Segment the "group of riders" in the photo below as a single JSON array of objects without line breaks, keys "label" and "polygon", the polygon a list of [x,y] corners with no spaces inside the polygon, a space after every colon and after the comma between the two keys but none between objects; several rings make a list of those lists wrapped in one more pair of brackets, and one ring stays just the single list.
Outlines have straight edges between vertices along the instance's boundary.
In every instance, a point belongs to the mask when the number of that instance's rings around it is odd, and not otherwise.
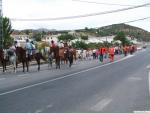
[{"label": "group of riders", "polygon": [[[23,66],[23,72],[24,70],[25,63],[24,65],[25,62],[27,67],[28,65],[28,63],[32,58],[34,55],[36,62],[37,60],[38,68],[39,71],[40,67],[40,59],[42,59],[46,61],[44,57],[43,57],[41,53],[36,53],[36,48],[34,43],[28,39],[26,39],[26,42],[24,48],[20,47],[20,45],[16,40],[12,46],[10,46],[8,50],[3,50],[3,58],[2,58],[2,54],[0,54],[0,59],[2,62],[3,65],[3,61],[2,59],[7,59],[7,56],[11,57],[10,58],[9,60],[14,63],[15,66],[19,58],[21,58],[20,62],[22,62]],[[66,60],[66,62],[69,61],[70,65],[69,63],[70,68],[73,63],[73,58],[75,58],[76,60],[77,56],[78,58],[76,49],[72,48],[72,46],[68,46],[68,44],[66,43],[64,43],[64,47],[62,48],[61,48],[52,40],[50,45],[50,49],[48,53],[48,62],[49,60],[52,66],[53,60],[54,58],[55,60],[56,67],[57,69],[57,65],[60,69],[60,64],[61,60]],[[92,52],[93,59],[99,58],[100,62],[103,62],[104,60],[104,58],[109,58],[111,63],[112,62],[114,61],[114,56],[117,54],[121,54],[123,53],[126,57],[128,53],[133,54],[136,50],[136,45],[131,45],[129,46],[125,46],[121,47],[117,46],[105,47],[105,46],[92,50],[91,54]],[[87,56],[87,52],[89,55],[89,50],[86,50],[85,56]],[[84,53],[82,49],[80,55]],[[27,68],[28,71],[28,66]],[[24,53],[23,51],[24,49]],[[4,68],[6,68],[5,66]]]},{"label": "group of riders", "polygon": [[[47,60],[41,52],[37,51],[36,50],[35,43],[34,45],[33,41],[28,40],[30,39],[26,39],[26,42],[24,48],[20,46],[20,45],[16,40],[13,45],[9,46],[9,48],[7,49],[0,50],[0,62],[2,62],[2,66],[4,63],[3,69],[4,67],[3,71],[5,71],[6,65],[6,61],[8,61],[12,63],[14,64],[12,65],[17,65],[17,61],[22,62],[23,66],[23,72],[26,64],[27,70],[28,71],[29,60],[30,61],[31,61],[33,57],[37,62],[38,66],[38,71],[40,68],[40,59],[42,59],[46,61],[47,61]],[[64,47],[65,48],[63,52],[64,53],[63,56],[58,54],[60,54],[60,49],[57,44],[56,45],[52,39],[50,46],[50,48],[48,54],[48,61],[50,60],[51,66],[53,62],[53,60],[54,58],[56,62],[55,63],[57,68],[58,65],[60,69],[60,60],[65,58],[64,57],[64,56],[68,57],[64,60],[69,59],[66,61],[69,61],[70,65],[69,64],[70,68],[73,62],[73,56],[72,51],[73,53],[73,49],[72,47],[67,45],[67,47],[65,42]],[[15,68],[16,70],[16,67]]]}]

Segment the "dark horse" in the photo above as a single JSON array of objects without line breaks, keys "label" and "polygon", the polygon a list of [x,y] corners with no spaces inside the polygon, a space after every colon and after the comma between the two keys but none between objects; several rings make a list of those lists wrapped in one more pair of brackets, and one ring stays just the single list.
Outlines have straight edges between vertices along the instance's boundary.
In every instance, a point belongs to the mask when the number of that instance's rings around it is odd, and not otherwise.
[{"label": "dark horse", "polygon": [[59,68],[60,70],[60,61],[59,48],[60,47],[56,46],[54,47],[50,47],[50,54],[54,54],[55,63],[56,65],[56,69]]},{"label": "dark horse", "polygon": [[66,51],[66,59],[68,59],[69,63],[69,67],[71,67],[73,63],[74,51],[74,49],[72,48],[67,48]]},{"label": "dark horse", "polygon": [[0,59],[3,69],[3,73],[6,69],[6,63],[4,57],[4,53],[2,49],[0,49]]},{"label": "dark horse", "polygon": [[22,62],[23,68],[23,72],[25,72],[25,63],[27,68],[27,73],[29,70],[29,61],[32,61],[30,60],[34,58],[36,61],[38,65],[38,72],[40,69],[40,61],[42,58],[45,62],[46,60],[42,55],[40,52],[36,53],[32,54],[34,55],[28,56],[25,49],[21,47],[16,47],[16,54],[18,58],[18,61],[21,62]]}]

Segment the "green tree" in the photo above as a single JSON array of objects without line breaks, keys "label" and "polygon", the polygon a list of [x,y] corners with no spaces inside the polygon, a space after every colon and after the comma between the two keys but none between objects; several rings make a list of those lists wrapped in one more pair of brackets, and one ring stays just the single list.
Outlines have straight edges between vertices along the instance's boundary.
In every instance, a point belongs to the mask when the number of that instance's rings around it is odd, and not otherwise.
[{"label": "green tree", "polygon": [[82,48],[83,49],[87,49],[88,47],[88,46],[85,42],[81,41],[76,41],[75,44],[74,42],[72,46],[76,48],[81,49]]},{"label": "green tree", "polygon": [[63,34],[59,36],[58,35],[58,39],[61,43],[61,41],[64,42],[68,42],[72,40],[76,39],[76,37],[72,35],[68,34]]},{"label": "green tree", "polygon": [[41,41],[41,40],[42,36],[41,38],[42,34],[40,33],[33,33],[32,39],[33,39],[38,42]]},{"label": "green tree", "polygon": [[12,33],[13,32],[11,24],[10,19],[6,17],[4,17],[3,20],[3,39],[4,37],[3,44],[4,48],[8,48],[9,46],[13,44],[13,38],[10,36]]},{"label": "green tree", "polygon": [[4,48],[7,48],[12,45],[14,41],[12,37],[10,36],[12,33],[13,32],[11,24],[10,19],[6,17],[4,17],[3,20],[3,39],[4,37],[3,44]]},{"label": "green tree", "polygon": [[126,36],[124,32],[118,32],[114,39],[115,40],[120,40],[123,46],[126,45],[130,44],[129,43],[129,41],[126,37]]},{"label": "green tree", "polygon": [[88,40],[88,35],[81,35],[81,39],[84,40]]}]

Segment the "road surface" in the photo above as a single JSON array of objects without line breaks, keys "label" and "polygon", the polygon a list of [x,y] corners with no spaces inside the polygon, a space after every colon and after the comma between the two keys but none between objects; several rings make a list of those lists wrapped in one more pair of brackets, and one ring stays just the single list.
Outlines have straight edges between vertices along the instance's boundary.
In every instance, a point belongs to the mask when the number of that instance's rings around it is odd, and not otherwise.
[{"label": "road surface", "polygon": [[133,55],[129,55],[126,57],[119,57],[116,61],[112,63],[108,62],[101,65],[97,60],[81,62],[75,65],[71,68],[64,66],[59,70],[53,69],[49,70],[43,67],[43,70],[39,72],[35,71],[28,73],[24,73],[19,72],[16,74],[7,74],[1,75],[0,82],[0,113],[132,113],[135,111],[150,111],[150,98],[148,88],[148,68],[150,64],[150,48],[138,52]]}]

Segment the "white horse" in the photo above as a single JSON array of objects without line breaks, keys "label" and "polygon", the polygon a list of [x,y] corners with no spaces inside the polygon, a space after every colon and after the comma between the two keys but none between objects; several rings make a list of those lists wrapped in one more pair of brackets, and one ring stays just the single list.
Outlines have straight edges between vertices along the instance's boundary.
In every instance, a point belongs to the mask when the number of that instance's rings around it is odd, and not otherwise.
[{"label": "white horse", "polygon": [[17,58],[16,54],[14,50],[10,48],[11,49],[4,49],[4,57],[5,61],[9,61],[12,66],[13,64],[14,71],[16,74],[16,64]]}]

